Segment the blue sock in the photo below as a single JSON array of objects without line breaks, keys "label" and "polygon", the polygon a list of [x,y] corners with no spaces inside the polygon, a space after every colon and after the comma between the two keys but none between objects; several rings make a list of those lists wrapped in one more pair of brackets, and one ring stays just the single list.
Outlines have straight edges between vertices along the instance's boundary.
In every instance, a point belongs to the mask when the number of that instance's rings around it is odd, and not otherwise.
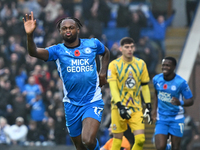
[{"label": "blue sock", "polygon": [[99,143],[97,138],[96,141],[97,139],[96,148],[95,146],[94,150],[100,150],[100,148]]},{"label": "blue sock", "polygon": [[168,143],[165,150],[171,150],[171,145],[169,144]]}]

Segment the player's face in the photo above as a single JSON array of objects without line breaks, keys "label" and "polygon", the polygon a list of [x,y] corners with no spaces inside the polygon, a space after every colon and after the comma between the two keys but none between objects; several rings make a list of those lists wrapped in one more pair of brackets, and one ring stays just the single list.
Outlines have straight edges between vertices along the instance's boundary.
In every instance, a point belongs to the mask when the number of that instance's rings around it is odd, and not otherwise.
[{"label": "player's face", "polygon": [[164,75],[165,76],[166,76],[170,75],[174,73],[175,67],[172,62],[171,60],[163,59],[162,62],[162,71]]},{"label": "player's face", "polygon": [[132,60],[133,54],[135,50],[135,46],[132,42],[131,44],[124,44],[124,45],[120,47],[120,49],[124,58],[127,60]]},{"label": "player's face", "polygon": [[60,25],[60,33],[64,41],[68,43],[72,43],[76,41],[75,40],[78,38],[79,28],[77,26],[75,21],[71,19],[65,19],[67,20],[63,20]]}]

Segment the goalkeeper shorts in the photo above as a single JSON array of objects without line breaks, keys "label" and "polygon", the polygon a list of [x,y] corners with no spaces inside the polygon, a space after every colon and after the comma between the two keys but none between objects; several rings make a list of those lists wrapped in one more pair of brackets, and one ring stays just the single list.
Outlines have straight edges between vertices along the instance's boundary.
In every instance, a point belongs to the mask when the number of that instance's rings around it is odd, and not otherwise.
[{"label": "goalkeeper shorts", "polygon": [[143,115],[142,111],[132,112],[131,117],[129,120],[123,119],[121,117],[119,113],[118,108],[112,108],[111,111],[111,119],[112,129],[112,133],[121,133],[127,130],[128,129],[127,127],[127,123],[131,129],[131,132],[134,132],[136,130],[144,130],[145,126],[144,127]]}]

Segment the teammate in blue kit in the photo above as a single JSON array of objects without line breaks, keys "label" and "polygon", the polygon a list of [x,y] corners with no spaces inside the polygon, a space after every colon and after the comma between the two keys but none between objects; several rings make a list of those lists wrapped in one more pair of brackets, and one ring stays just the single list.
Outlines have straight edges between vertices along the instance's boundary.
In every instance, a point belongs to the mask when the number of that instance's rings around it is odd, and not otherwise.
[{"label": "teammate in blue kit", "polygon": [[[59,75],[63,82],[63,86],[64,96],[63,100],[64,104],[66,120],[66,125],[77,150],[98,150],[100,149],[98,141],[96,137],[100,123],[104,105],[102,98],[101,90],[101,86],[107,83],[106,78],[107,69],[109,62],[109,50],[98,40],[94,38],[90,39],[80,39],[79,36],[80,29],[82,25],[78,19],[74,18],[66,18],[62,19],[57,22],[57,26],[58,30],[64,41],[63,43],[55,45],[45,48],[38,48],[35,44],[33,40],[33,33],[36,27],[36,20],[34,19],[33,12],[30,14],[26,14],[23,19],[24,23],[25,31],[27,35],[27,43],[29,55],[41,59],[45,61],[55,61]],[[101,69],[99,75],[97,71],[95,59],[96,55],[102,55],[102,64]]]},{"label": "teammate in blue kit", "polygon": [[155,145],[157,150],[165,150],[166,148],[168,135],[171,135],[172,150],[178,150],[180,149],[180,145],[181,139],[183,135],[184,123],[184,111],[183,106],[185,107],[193,105],[192,93],[186,81],[181,77],[174,72],[176,67],[176,62],[175,58],[171,57],[167,57],[162,60],[162,73],[155,76],[153,79],[154,89],[155,87],[156,98],[152,112],[152,116],[155,121],[156,118],[155,137]]}]

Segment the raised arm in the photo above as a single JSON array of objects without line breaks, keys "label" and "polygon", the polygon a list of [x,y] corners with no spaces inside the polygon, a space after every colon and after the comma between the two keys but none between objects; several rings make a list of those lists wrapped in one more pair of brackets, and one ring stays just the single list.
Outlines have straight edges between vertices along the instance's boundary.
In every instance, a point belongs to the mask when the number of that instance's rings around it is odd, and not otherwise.
[{"label": "raised arm", "polygon": [[107,47],[105,45],[104,48],[105,46],[105,51],[102,56],[103,56],[101,60],[101,68],[99,73],[100,85],[101,86],[105,85],[107,82],[106,78],[108,66],[110,58],[110,53]]},{"label": "raised arm", "polygon": [[34,18],[33,12],[30,13],[32,14],[26,14],[24,19],[23,17],[23,19],[25,31],[27,35],[27,44],[28,52],[30,56],[38,58],[46,61],[47,59],[48,61],[49,54],[48,50],[47,50],[43,48],[37,48],[36,44],[34,42],[33,37],[33,33],[36,27],[36,20]]}]

